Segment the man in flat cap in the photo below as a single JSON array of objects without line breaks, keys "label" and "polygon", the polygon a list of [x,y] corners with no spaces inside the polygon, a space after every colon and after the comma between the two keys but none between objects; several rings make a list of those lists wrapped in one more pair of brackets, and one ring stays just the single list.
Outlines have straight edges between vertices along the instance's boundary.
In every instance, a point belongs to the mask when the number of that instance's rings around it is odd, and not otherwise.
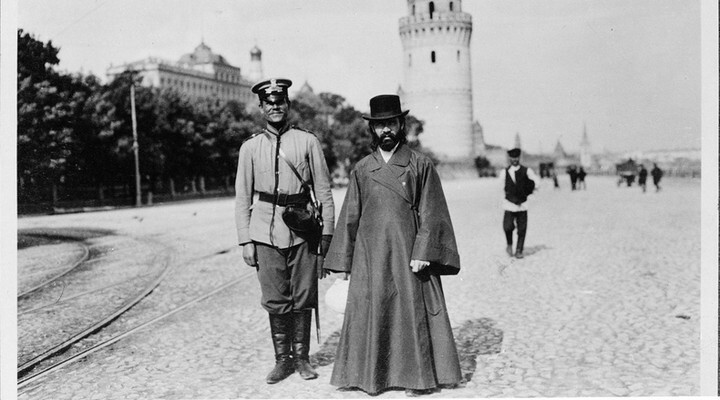
[{"label": "man in flat cap", "polygon": [[[269,314],[271,335],[275,351],[276,364],[265,380],[270,384],[279,382],[297,370],[302,379],[315,379],[318,375],[309,363],[309,352],[312,312],[318,305],[318,279],[326,274],[322,268],[322,253],[326,252],[334,229],[334,207],[330,184],[330,176],[319,140],[311,133],[287,124],[290,105],[287,92],[292,83],[289,79],[270,79],[254,85],[252,91],[259,96],[259,106],[266,120],[266,127],[246,140],[240,148],[235,187],[236,191],[235,212],[238,242],[243,249],[243,258],[246,264],[256,268],[262,294],[261,305]],[[305,207],[313,196],[320,203],[324,222],[320,237],[310,245],[311,239],[295,232],[286,225],[282,216],[287,207],[293,205]],[[318,242],[323,245],[318,252]],[[307,184],[315,191],[307,190]]]},{"label": "man in flat cap", "polygon": [[332,243],[326,258],[325,269],[351,274],[343,324],[330,383],[341,388],[358,388],[373,395],[392,387],[403,387],[409,396],[431,393],[441,388],[455,385],[461,381],[459,362],[439,276],[459,273],[460,263],[452,224],[440,180],[432,162],[428,157],[409,148],[406,143],[405,116],[409,111],[402,111],[399,97],[395,95],[379,95],[370,100],[370,116],[365,116],[373,139],[372,153],[359,161],[353,170]]},{"label": "man in flat cap", "polygon": [[[503,203],[504,214],[503,223],[503,228],[505,233],[507,246],[506,251],[511,257],[522,258],[528,218],[526,201],[529,195],[533,193],[535,185],[538,181],[537,177],[532,169],[520,164],[521,149],[517,148],[513,148],[507,152],[510,165],[506,168],[501,176],[504,180],[504,185],[505,197]],[[513,254],[513,231],[517,226],[517,246]]]}]

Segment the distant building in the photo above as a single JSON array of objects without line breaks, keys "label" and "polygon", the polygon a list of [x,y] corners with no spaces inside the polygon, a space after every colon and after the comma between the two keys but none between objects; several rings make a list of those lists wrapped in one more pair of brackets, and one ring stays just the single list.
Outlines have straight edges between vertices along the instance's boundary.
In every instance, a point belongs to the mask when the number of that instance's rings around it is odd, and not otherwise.
[{"label": "distant building", "polygon": [[403,108],[409,109],[411,114],[424,122],[424,130],[421,140],[424,146],[431,150],[445,163],[455,163],[471,165],[478,145],[474,137],[470,43],[472,31],[472,18],[470,14],[462,11],[462,0],[407,0],[407,15],[399,20],[399,33],[403,50],[403,71],[404,81],[398,93],[403,101]]},{"label": "distant building", "polygon": [[571,165],[577,165],[579,162],[578,158],[566,153],[559,139],[552,154],[552,159],[554,163],[555,168],[559,170],[563,170],[567,167]]},{"label": "distant building", "polygon": [[516,132],[515,138],[514,141],[514,148],[522,149],[521,141],[520,137],[519,132]]},{"label": "distant building", "polygon": [[192,98],[213,97],[225,101],[233,100],[248,104],[254,101],[254,96],[251,91],[252,84],[262,79],[261,50],[255,46],[251,51],[251,64],[249,76],[242,76],[240,68],[229,64],[222,55],[213,53],[210,47],[202,42],[190,53],[185,54],[176,62],[164,60],[155,57],[151,57],[138,61],[115,66],[110,66],[107,71],[107,76],[109,80],[128,70],[136,71],[143,77],[142,84],[146,86],[156,87],[162,89],[173,89]]},{"label": "distant building", "polygon": [[587,133],[586,125],[584,123],[583,128],[583,135],[582,140],[580,144],[580,165],[588,170],[594,167],[593,162],[591,148]]},{"label": "distant building", "polygon": [[262,64],[262,53],[260,49],[256,45],[252,48],[250,52],[251,60],[249,70],[247,77],[250,82],[253,82],[253,84],[262,80],[264,76]]},{"label": "distant building", "polygon": [[477,156],[485,156],[487,152],[486,149],[486,145],[484,140],[484,136],[483,127],[476,120],[473,124],[473,142],[474,154]]}]

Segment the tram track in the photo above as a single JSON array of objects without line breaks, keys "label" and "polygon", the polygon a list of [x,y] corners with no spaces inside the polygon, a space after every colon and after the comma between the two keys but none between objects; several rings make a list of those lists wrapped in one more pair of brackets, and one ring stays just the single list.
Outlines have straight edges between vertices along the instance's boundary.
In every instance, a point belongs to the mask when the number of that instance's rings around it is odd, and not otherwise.
[{"label": "tram track", "polygon": [[[68,267],[63,267],[60,273],[50,275],[50,277],[43,280],[27,289],[25,289],[17,295],[18,300],[44,287],[61,278],[76,268],[88,259],[90,255],[90,248],[91,247],[81,242],[76,243],[82,248],[83,254]],[[41,272],[37,272],[39,275]]]},{"label": "tram track", "polygon": [[230,287],[240,283],[253,274],[252,272],[247,272],[240,277],[224,284],[204,294],[182,304],[158,316],[136,326],[130,329],[126,330],[88,348],[49,367],[21,377],[18,380],[18,389],[24,388],[23,387],[62,367],[79,360],[97,351],[107,347],[125,338],[165,319]]},{"label": "tram track", "polygon": [[[114,308],[110,313],[103,313],[103,316],[95,320],[88,325],[78,328],[67,337],[64,338],[58,343],[51,344],[49,347],[33,351],[30,359],[22,361],[17,370],[19,377],[32,369],[37,365],[64,350],[102,328],[123,313],[132,307],[154,290],[162,281],[170,269],[171,265],[169,257],[164,257],[159,274],[147,284],[137,294],[122,302],[121,306]],[[162,254],[154,258],[152,264],[157,265],[160,258],[170,254]],[[69,313],[74,311],[72,307],[66,307]],[[74,327],[66,328],[64,329],[71,329]],[[85,293],[95,292],[89,291]]]},{"label": "tram track", "polygon": [[[173,268],[178,268],[206,258],[229,253],[232,248],[218,250],[199,256],[178,264],[166,260],[162,273],[136,297],[124,305],[70,338],[52,347],[43,350],[37,356],[18,365],[18,383],[25,385],[60,367],[68,364],[117,341],[146,326],[164,319],[189,306],[220,291],[224,288],[240,282],[250,276],[252,272],[244,274],[240,277],[210,292],[184,304],[176,307],[141,325],[110,335],[103,333],[114,321],[134,307],[158,287]],[[95,288],[69,296],[63,297],[63,293],[52,300],[21,311],[18,315],[20,316],[41,311],[46,308],[54,307],[63,302],[70,302],[82,298],[86,295],[128,283],[122,280],[101,287]],[[158,243],[176,242],[175,233],[166,235],[155,235],[151,238],[143,237],[142,241],[152,241]],[[95,263],[101,263],[96,259],[86,260],[86,264]],[[165,244],[167,253],[171,248]],[[157,259],[150,264],[158,264]],[[81,347],[78,349],[70,350],[74,347]]]}]

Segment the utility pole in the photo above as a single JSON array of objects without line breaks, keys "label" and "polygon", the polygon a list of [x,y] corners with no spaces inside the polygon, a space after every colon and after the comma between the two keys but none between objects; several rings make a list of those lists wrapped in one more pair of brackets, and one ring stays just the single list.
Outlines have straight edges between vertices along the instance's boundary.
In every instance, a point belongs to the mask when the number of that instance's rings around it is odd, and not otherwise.
[{"label": "utility pole", "polygon": [[137,128],[135,108],[135,85],[133,81],[131,84],[131,113],[132,119],[133,141],[133,146],[135,165],[136,194],[136,206],[142,206],[141,193],[141,182],[139,166],[139,148],[137,132]]}]

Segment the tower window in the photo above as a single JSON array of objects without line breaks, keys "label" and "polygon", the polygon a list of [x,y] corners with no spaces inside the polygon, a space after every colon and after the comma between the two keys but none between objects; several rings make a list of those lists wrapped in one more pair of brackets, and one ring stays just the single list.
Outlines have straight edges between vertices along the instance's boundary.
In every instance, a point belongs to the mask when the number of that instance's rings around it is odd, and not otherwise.
[{"label": "tower window", "polygon": [[433,19],[433,15],[435,10],[435,7],[434,2],[431,1],[429,4],[429,7],[430,19]]},{"label": "tower window", "polygon": [[460,62],[460,59],[461,53],[458,49],[457,54],[457,61]]},{"label": "tower window", "polygon": [[410,54],[408,54],[408,66],[412,66],[412,55]]},{"label": "tower window", "polygon": [[415,16],[415,13],[416,7],[413,3],[412,8],[412,16]]},{"label": "tower window", "polygon": [[436,55],[435,51],[431,51],[431,62],[434,63],[436,62]]},{"label": "tower window", "polygon": [[452,11],[453,11],[453,7],[454,5],[452,1],[449,3],[449,10]]}]

